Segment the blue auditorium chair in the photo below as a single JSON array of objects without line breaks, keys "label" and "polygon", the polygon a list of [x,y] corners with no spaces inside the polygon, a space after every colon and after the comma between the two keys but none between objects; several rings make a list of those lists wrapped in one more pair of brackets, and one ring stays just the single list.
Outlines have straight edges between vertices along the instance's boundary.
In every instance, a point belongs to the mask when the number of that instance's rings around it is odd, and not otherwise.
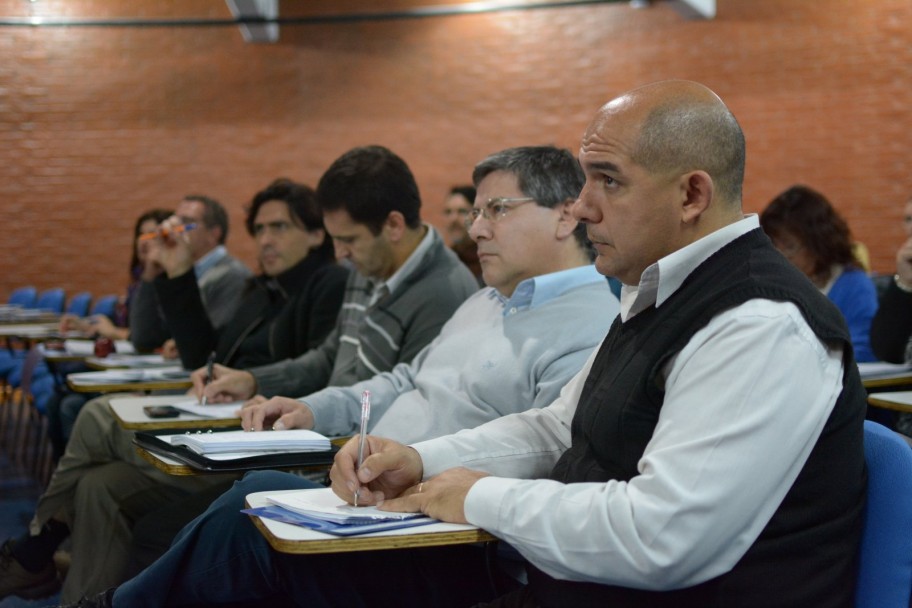
[{"label": "blue auditorium chair", "polygon": [[99,297],[93,305],[92,307],[91,314],[94,315],[101,314],[113,319],[118,299],[118,295],[110,294]]},{"label": "blue auditorium chair", "polygon": [[63,312],[65,299],[65,291],[61,288],[52,288],[41,293],[38,297],[34,308],[59,314]]},{"label": "blue auditorium chair", "polygon": [[37,299],[37,291],[35,287],[31,286],[26,286],[14,290],[11,294],[8,300],[8,304],[17,305],[26,308],[33,308]]},{"label": "blue auditorium chair", "polygon": [[858,582],[856,588],[856,608],[909,608],[912,591],[912,448],[898,434],[875,422],[864,421],[864,448],[868,474],[867,503],[865,507]]},{"label": "blue auditorium chair", "polygon": [[92,296],[91,293],[87,291],[78,293],[71,297],[71,298],[67,304],[65,312],[80,317],[84,317],[88,315],[90,305]]}]

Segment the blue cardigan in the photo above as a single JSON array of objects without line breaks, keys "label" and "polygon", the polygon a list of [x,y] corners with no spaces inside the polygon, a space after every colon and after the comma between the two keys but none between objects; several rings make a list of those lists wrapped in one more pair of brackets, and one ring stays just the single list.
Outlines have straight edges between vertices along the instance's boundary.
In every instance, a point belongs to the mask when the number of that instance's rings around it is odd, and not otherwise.
[{"label": "blue cardigan", "polygon": [[829,299],[839,308],[846,320],[849,330],[857,362],[869,362],[878,360],[871,349],[869,337],[872,319],[878,309],[878,301],[875,286],[865,272],[857,269],[846,268],[832,286],[828,294]]}]

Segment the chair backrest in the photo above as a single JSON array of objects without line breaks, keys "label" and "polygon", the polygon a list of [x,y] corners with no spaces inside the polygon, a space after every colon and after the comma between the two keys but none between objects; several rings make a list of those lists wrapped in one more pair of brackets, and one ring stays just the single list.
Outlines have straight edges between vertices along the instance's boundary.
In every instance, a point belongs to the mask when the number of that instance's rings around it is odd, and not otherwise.
[{"label": "chair backrest", "polygon": [[33,308],[37,299],[37,291],[35,287],[31,286],[25,286],[14,290],[11,294],[8,300],[8,303],[18,305],[24,308]]},{"label": "chair backrest", "polygon": [[92,306],[92,315],[104,315],[110,319],[114,319],[114,310],[117,306],[117,296],[113,294],[107,294],[109,295],[99,297]]},{"label": "chair backrest", "polygon": [[856,589],[856,608],[909,608],[912,591],[912,448],[894,432],[872,421],[864,421],[864,448],[868,474],[867,504],[865,508],[858,583]]},{"label": "chair backrest", "polygon": [[65,297],[65,291],[61,288],[53,288],[45,291],[40,294],[35,305],[37,309],[50,311],[58,314],[63,312]]},{"label": "chair backrest", "polygon": [[44,360],[40,349],[34,345],[27,353],[23,362],[19,388],[41,415],[47,415],[46,405],[54,388],[53,377]]},{"label": "chair backrest", "polygon": [[80,317],[84,317],[88,314],[92,296],[90,292],[81,292],[71,297],[66,307],[66,312]]}]

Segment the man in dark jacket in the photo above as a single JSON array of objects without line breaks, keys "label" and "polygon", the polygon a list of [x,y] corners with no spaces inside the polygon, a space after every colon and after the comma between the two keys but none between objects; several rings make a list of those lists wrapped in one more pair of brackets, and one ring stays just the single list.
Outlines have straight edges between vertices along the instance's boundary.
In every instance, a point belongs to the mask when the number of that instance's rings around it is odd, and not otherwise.
[{"label": "man in dark jacket", "polygon": [[284,179],[278,179],[253,197],[246,223],[247,231],[256,241],[259,262],[263,272],[250,280],[233,317],[224,327],[217,328],[210,322],[197,284],[190,272],[179,273],[180,265],[169,260],[166,271],[155,280],[156,293],[185,368],[194,369],[204,365],[212,352],[216,362],[243,368],[265,364],[303,353],[320,343],[332,328],[341,305],[348,271],[335,263],[332,243],[325,233],[321,214],[312,188]]}]

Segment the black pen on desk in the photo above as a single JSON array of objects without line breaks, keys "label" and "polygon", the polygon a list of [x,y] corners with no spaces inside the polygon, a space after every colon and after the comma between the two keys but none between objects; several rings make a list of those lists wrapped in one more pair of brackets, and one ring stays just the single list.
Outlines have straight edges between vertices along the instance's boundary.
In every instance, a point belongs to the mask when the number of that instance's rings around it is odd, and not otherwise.
[{"label": "black pen on desk", "polygon": [[[357,469],[360,469],[363,462],[365,442],[366,441],[367,427],[370,415],[370,390],[364,390],[362,394],[361,403],[361,410],[360,431],[358,452],[357,465]],[[356,492],[354,496],[354,506],[358,506],[358,493]]]},{"label": "black pen on desk", "polygon": [[201,401],[201,405],[207,405],[207,397],[205,393],[205,385],[207,385],[211,382],[213,378],[215,357],[215,353],[213,350],[210,354],[207,360],[207,373],[205,382],[203,395]]}]

